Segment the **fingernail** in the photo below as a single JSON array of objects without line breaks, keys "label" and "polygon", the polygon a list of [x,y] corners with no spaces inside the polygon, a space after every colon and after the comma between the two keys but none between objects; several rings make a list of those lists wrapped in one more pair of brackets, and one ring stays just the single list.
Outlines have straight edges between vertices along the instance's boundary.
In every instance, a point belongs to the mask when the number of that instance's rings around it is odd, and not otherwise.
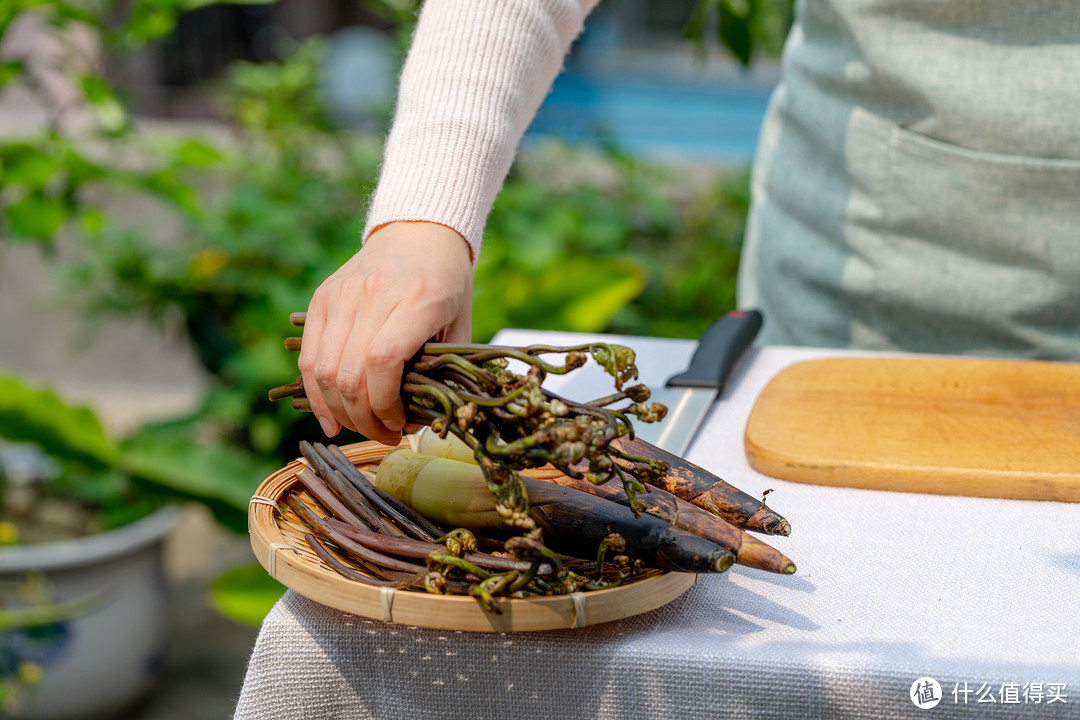
[{"label": "fingernail", "polygon": [[329,419],[323,416],[317,416],[317,419],[324,433],[328,437],[333,437],[337,432],[336,423]]},{"label": "fingernail", "polygon": [[387,429],[393,432],[400,432],[404,426],[403,423],[396,420],[387,420],[383,422]]}]

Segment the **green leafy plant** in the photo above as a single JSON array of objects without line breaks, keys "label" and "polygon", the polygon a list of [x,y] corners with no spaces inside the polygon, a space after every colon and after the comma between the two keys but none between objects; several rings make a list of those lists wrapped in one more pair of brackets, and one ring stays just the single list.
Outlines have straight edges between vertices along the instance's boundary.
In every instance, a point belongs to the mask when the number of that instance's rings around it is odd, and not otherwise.
[{"label": "green leafy plant", "polygon": [[[29,387],[13,376],[0,374],[0,434],[7,448],[12,442],[36,445],[51,462],[34,477],[10,470],[7,462],[0,462],[0,521],[5,527],[8,544],[26,540],[58,539],[115,527],[146,514],[161,505],[161,497],[153,492],[138,492],[135,481],[117,469],[121,454],[119,445],[106,434],[96,416],[88,408],[72,407],[48,390]],[[66,502],[62,509],[53,506],[59,500]]]},{"label": "green leafy plant", "polygon": [[211,603],[222,614],[246,625],[258,626],[269,611],[280,598],[284,589],[282,585],[271,578],[260,565],[246,565],[229,570],[214,581],[210,590]]},{"label": "green leafy plant", "polygon": [[715,37],[722,48],[727,51],[745,66],[750,65],[757,55],[762,52],[771,57],[778,57],[793,21],[794,0],[697,0],[686,28],[686,36],[703,48],[709,36]]},{"label": "green leafy plant", "polygon": [[474,336],[482,342],[502,327],[518,327],[697,338],[714,318],[735,306],[735,276],[749,199],[748,176],[745,172],[716,176],[703,183],[683,178],[674,170],[646,163],[610,149],[599,155],[562,150],[555,159],[558,164],[599,166],[607,171],[603,181],[545,182],[538,180],[526,161],[511,175],[496,201],[485,234],[484,246],[476,271]]},{"label": "green leafy plant", "polygon": [[[260,478],[273,471],[274,463],[254,461],[245,454],[220,446],[200,447],[171,441],[166,433],[138,434],[121,442],[110,436],[90,409],[68,404],[50,390],[29,386],[13,375],[0,375],[0,436],[5,444],[20,443],[35,445],[51,462],[47,474],[21,482],[0,463],[0,522],[5,524],[10,541],[56,539],[118,527],[145,515],[169,501],[196,500],[209,506],[223,523],[240,531],[244,528],[253,472]],[[62,515],[50,511],[50,503],[64,501],[68,508]]]}]

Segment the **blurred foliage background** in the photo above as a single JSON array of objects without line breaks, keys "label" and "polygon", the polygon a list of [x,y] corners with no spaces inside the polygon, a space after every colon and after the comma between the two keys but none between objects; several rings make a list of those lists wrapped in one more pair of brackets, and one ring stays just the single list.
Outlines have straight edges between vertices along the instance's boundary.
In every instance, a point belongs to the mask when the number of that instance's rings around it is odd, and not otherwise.
[{"label": "blurred foliage background", "polygon": [[[64,281],[64,298],[83,313],[87,326],[122,315],[149,315],[165,325],[180,321],[211,381],[197,412],[137,429],[124,438],[94,438],[104,454],[91,460],[94,473],[107,461],[124,488],[94,495],[58,481],[53,493],[102,507],[130,505],[130,486],[156,498],[180,496],[205,502],[224,525],[245,530],[247,500],[261,477],[296,454],[297,440],[321,436],[313,419],[267,400],[267,389],[296,377],[295,357],[282,348],[289,312],[305,309],[313,289],[358,249],[366,202],[377,179],[382,134],[345,130],[330,119],[319,80],[327,44],[319,37],[294,46],[281,63],[236,62],[217,84],[216,96],[230,129],[229,138],[153,133],[130,114],[132,99],[109,72],[124,55],[169,37],[183,13],[207,4],[204,0],[134,0],[130,3],[5,0],[0,6],[0,41],[22,14],[35,14],[58,43],[58,67],[76,88],[80,123],[68,123],[72,103],[59,106],[22,57],[0,57],[0,93],[17,86],[32,89],[52,108],[44,127],[0,143],[0,244],[35,243]],[[704,176],[644,162],[613,147],[595,149],[553,147],[525,156],[514,168],[492,211],[475,277],[474,340],[487,341],[503,327],[694,337],[734,303],[734,282],[749,195],[746,171]],[[712,34],[741,61],[778,49],[790,18],[791,0],[700,0],[687,28],[695,41]],[[59,433],[72,409],[57,400],[54,418],[22,423],[18,404],[4,409],[7,438],[34,441],[70,462]],[[385,0],[368,5],[395,26],[404,45],[417,5],[411,0]],[[115,210],[135,195],[153,203],[153,216],[139,220]],[[70,39],[73,33],[90,34],[103,60],[85,60]]]}]

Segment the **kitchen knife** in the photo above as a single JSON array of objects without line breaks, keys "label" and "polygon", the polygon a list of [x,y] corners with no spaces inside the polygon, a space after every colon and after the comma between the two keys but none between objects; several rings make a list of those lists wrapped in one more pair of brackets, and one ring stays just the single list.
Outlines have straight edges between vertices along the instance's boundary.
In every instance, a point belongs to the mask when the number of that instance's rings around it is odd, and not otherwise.
[{"label": "kitchen knife", "polygon": [[757,334],[762,324],[762,314],[755,310],[735,310],[726,314],[713,323],[703,335],[687,369],[669,378],[663,387],[652,388],[650,401],[664,404],[668,409],[666,417],[658,423],[635,423],[635,436],[680,457],[684,455],[701,423],[736,365]]},{"label": "kitchen knife", "polygon": [[[659,402],[669,408],[665,418],[657,423],[635,422],[635,437],[680,457],[685,453],[699,426],[737,363],[756,335],[762,324],[762,314],[756,310],[736,311],[728,313],[713,323],[702,337],[686,370],[669,378],[662,387],[651,386],[651,402]],[[559,393],[566,397],[576,398],[593,387],[575,387],[575,379],[573,375],[567,384],[560,388]],[[585,376],[579,376],[581,380],[576,384],[583,386],[591,381]]]}]

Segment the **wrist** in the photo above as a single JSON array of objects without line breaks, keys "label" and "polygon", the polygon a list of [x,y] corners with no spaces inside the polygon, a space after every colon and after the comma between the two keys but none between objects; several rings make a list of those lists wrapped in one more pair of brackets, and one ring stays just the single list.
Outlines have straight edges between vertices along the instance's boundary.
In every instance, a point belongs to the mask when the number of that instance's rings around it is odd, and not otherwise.
[{"label": "wrist", "polygon": [[392,221],[378,226],[369,233],[364,243],[365,246],[384,242],[409,241],[418,241],[428,245],[436,244],[449,250],[453,253],[459,253],[471,266],[475,261],[472,247],[461,233],[446,225],[427,221]]}]

